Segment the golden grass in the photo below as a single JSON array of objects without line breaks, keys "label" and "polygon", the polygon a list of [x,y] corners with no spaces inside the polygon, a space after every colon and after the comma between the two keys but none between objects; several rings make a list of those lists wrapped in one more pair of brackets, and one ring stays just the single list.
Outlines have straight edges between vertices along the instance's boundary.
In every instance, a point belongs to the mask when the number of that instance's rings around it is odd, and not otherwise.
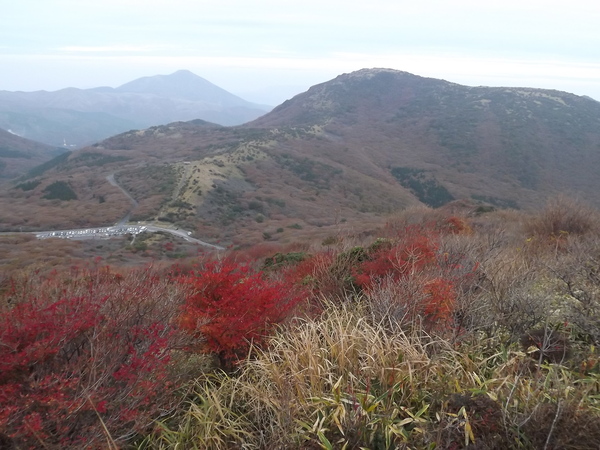
[{"label": "golden grass", "polygon": [[[188,406],[158,425],[160,431],[138,442],[139,448],[256,449],[359,449],[425,448],[534,449],[543,448],[594,449],[600,441],[600,367],[596,343],[600,341],[600,280],[597,273],[600,237],[594,227],[582,233],[529,234],[524,213],[496,212],[469,221],[471,233],[442,235],[438,254],[458,256],[447,264],[459,264],[474,275],[457,284],[462,324],[459,331],[438,336],[425,334],[416,319],[390,307],[412,287],[404,280],[364,295],[330,295],[323,303],[321,316],[296,318],[270,338],[268,349],[254,349],[234,373],[219,372],[183,358],[179,369],[197,377],[186,397]],[[541,331],[543,337],[556,330],[573,343],[571,357],[551,364],[533,356],[540,349],[519,347],[521,334]],[[330,245],[316,244],[286,249],[317,253],[324,250],[340,255],[359,245],[366,246],[375,237],[337,230]],[[99,277],[87,280],[101,284],[101,293],[124,300],[132,296],[130,290],[146,285],[147,277],[124,273],[122,283],[103,286]],[[159,282],[149,296],[164,299],[156,312],[168,319],[185,291],[170,284]],[[386,229],[392,234],[407,224],[421,224],[439,218],[439,211],[420,209],[413,215],[399,216]],[[239,259],[259,259],[286,248],[270,242],[238,254]],[[23,280],[19,293],[36,294],[40,288],[30,280]],[[75,295],[87,288],[87,283],[70,282],[67,293]],[[44,287],[46,295],[58,295],[59,283],[55,291]],[[538,221],[548,220],[543,211],[536,216]],[[329,264],[315,270],[333,272]],[[453,266],[454,274],[459,278],[465,274]],[[339,283],[341,271],[332,275]]]},{"label": "golden grass", "polygon": [[[547,439],[551,448],[564,444],[568,448],[588,448],[597,433],[594,427],[600,424],[600,376],[580,374],[563,366],[536,364],[525,353],[499,345],[497,340],[475,339],[458,347],[419,332],[417,326],[410,335],[397,328],[392,333],[386,324],[373,320],[368,301],[340,305],[327,304],[322,317],[301,319],[276,333],[267,350],[256,350],[235,374],[218,373],[197,380],[196,392],[187,411],[170,426],[163,424],[159,439],[145,441],[148,448],[250,449],[355,448],[460,448],[476,443],[481,448],[543,448]],[[586,435],[579,438],[582,446],[571,446],[572,436],[562,436],[571,425]],[[574,409],[583,413],[563,415]]]}]

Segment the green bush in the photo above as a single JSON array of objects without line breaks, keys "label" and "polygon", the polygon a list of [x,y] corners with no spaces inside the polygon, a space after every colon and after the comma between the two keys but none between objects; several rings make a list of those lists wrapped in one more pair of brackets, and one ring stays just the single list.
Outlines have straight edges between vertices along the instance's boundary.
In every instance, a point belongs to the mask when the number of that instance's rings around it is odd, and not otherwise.
[{"label": "green bush", "polygon": [[77,196],[67,182],[63,181],[57,181],[45,187],[43,191],[46,194],[42,197],[50,200],[57,199],[63,201],[76,200]]},{"label": "green bush", "polygon": [[442,185],[431,174],[427,174],[424,170],[405,167],[394,167],[391,171],[392,174],[404,188],[409,190],[423,203],[434,208],[439,207],[455,199],[452,194]]},{"label": "green bush", "polygon": [[22,183],[21,183],[14,187],[25,191],[30,191],[36,188],[42,182],[39,180],[34,180]]}]

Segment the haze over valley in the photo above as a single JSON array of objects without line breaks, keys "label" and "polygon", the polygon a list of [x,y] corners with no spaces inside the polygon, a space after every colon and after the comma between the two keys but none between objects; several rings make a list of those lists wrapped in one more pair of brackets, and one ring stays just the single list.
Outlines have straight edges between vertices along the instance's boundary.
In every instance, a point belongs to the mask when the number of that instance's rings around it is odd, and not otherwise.
[{"label": "haze over valley", "polygon": [[66,88],[56,91],[14,92],[0,91],[0,127],[22,137],[71,150],[82,147],[127,130],[145,128],[177,121],[200,119],[224,125],[237,125],[254,119],[268,111],[272,107],[250,103],[188,71],[182,70],[168,75],[158,75],[140,78],[124,84],[116,88],[102,87],[87,89]]}]

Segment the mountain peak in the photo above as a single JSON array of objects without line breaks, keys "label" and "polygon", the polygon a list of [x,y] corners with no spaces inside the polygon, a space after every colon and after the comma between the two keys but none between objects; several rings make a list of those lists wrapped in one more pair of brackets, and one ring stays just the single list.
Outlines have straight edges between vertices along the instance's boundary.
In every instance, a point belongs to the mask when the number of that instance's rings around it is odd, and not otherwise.
[{"label": "mountain peak", "polygon": [[181,69],[169,75],[166,76],[171,76],[182,75],[189,76],[198,77],[197,75],[190,71],[186,69]]},{"label": "mountain peak", "polygon": [[342,77],[345,78],[359,78],[368,79],[381,74],[405,75],[409,75],[414,77],[418,77],[417,76],[404,71],[386,68],[365,68],[356,71],[340,75],[338,78]]},{"label": "mountain peak", "polygon": [[353,72],[341,74],[332,81],[367,81],[372,80],[375,78],[382,77],[386,79],[404,79],[423,80],[427,78],[412,74],[408,72],[394,69],[384,68],[365,68]]},{"label": "mountain peak", "polygon": [[270,113],[252,122],[253,126],[305,125],[322,122],[332,117],[341,117],[366,105],[395,105],[400,104],[407,99],[416,95],[424,89],[429,89],[435,86],[448,85],[452,84],[445,81],[421,77],[407,72],[384,68],[370,68],[343,74],[329,81],[314,86],[304,93],[298,95],[279,106]]},{"label": "mountain peak", "polygon": [[230,93],[188,70],[180,70],[168,75],[158,75],[140,78],[127,83],[116,88],[115,91],[123,93],[149,94],[164,97],[175,98],[193,101],[203,101],[211,104],[230,107],[233,106],[255,106],[250,103]]},{"label": "mountain peak", "polygon": [[164,75],[158,75],[154,77],[146,77],[149,78],[154,78],[161,79],[165,81],[178,82],[182,82],[184,81],[207,84],[212,84],[212,83],[188,70],[182,69],[177,71],[170,74]]}]

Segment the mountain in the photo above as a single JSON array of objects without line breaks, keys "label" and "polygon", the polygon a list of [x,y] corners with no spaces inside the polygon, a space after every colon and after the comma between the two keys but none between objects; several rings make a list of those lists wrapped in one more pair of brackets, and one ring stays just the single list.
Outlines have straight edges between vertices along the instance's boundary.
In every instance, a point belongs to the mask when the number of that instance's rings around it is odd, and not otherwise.
[{"label": "mountain", "polygon": [[559,192],[580,195],[595,203],[600,202],[596,169],[600,163],[600,103],[589,98],[558,91],[527,88],[470,87],[386,69],[371,69],[342,75],[331,81],[316,86],[277,107],[270,113],[244,126],[267,128],[287,126],[302,127],[321,126],[335,147],[341,143],[354,153],[346,161],[363,161],[366,149],[369,165],[388,172],[389,168],[408,185],[416,178],[423,177],[437,180],[457,197],[483,196],[498,203],[531,207],[548,194]]},{"label": "mountain", "polygon": [[205,103],[211,105],[217,105],[229,107],[249,107],[254,105],[234,95],[187,70],[181,70],[169,75],[161,75],[150,77],[144,77],[125,84],[115,89],[116,92],[123,93],[150,94],[168,98],[172,98]]},{"label": "mountain", "polygon": [[81,147],[127,130],[136,129],[178,121],[201,119],[225,125],[237,125],[254,119],[268,111],[269,107],[248,102],[224,90],[191,72],[182,70],[172,74],[140,78],[116,88],[104,87],[89,89],[66,88],[58,91],[16,92],[0,91],[0,127],[13,130],[24,137],[54,145],[68,145],[72,147]]},{"label": "mountain", "polygon": [[23,138],[9,131],[0,129],[0,180],[6,180],[20,176],[37,166],[48,161],[66,151],[65,149],[50,146]]},{"label": "mountain", "polygon": [[[326,236],[351,228],[356,231],[383,224],[388,215],[412,205],[442,206],[458,198],[502,208],[537,208],[548,198],[562,192],[600,206],[600,102],[559,91],[526,88],[470,87],[387,69],[364,69],[315,86],[255,120],[237,127],[224,127],[202,121],[181,122],[120,134],[51,162],[23,182],[38,184],[26,192],[15,185],[0,193],[0,227],[11,230],[19,226],[37,228],[95,225],[115,222],[132,207],[128,199],[105,179],[110,175],[139,202],[131,219],[169,223],[195,231],[199,237],[240,245],[264,240],[290,242],[314,232]],[[50,186],[56,183],[72,192],[64,200],[47,198]]]}]

